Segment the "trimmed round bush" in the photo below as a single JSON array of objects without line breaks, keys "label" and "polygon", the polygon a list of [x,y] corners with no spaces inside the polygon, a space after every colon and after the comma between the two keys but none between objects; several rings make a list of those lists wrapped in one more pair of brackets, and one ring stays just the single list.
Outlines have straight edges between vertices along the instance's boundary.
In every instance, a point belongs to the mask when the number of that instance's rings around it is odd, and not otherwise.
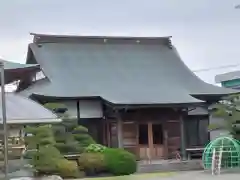
[{"label": "trimmed round bush", "polygon": [[40,147],[38,151],[35,154],[33,159],[31,160],[32,164],[36,170],[38,176],[45,175],[58,175],[62,177],[63,178],[73,178],[82,177],[80,176],[84,174],[83,173],[79,173],[79,170],[76,162],[68,161],[70,160],[65,159],[55,147],[51,146],[46,146],[48,147]]},{"label": "trimmed round bush", "polygon": [[58,160],[63,159],[63,157],[60,153],[55,147],[51,146],[48,146],[44,147],[39,147],[39,151],[38,149],[35,153],[32,154],[34,155],[30,162],[34,167],[39,174],[39,175],[43,175],[45,174],[49,175],[53,174],[57,171],[56,166],[57,159]]},{"label": "trimmed round bush", "polygon": [[115,175],[119,176],[120,175],[127,175],[135,173],[137,169],[137,164],[135,155],[123,149],[108,148],[104,151],[106,167],[107,171]]},{"label": "trimmed round bush", "polygon": [[78,160],[79,169],[83,169],[86,174],[89,175],[94,175],[98,173],[102,172],[106,170],[104,156],[104,154],[100,153],[83,153]]},{"label": "trimmed round bush", "polygon": [[79,172],[79,170],[76,162],[73,162],[65,159],[61,159],[56,161],[56,168],[57,174],[61,176],[63,178],[79,178],[84,176],[84,173],[83,172]]},{"label": "trimmed round bush", "polygon": [[95,142],[92,137],[88,134],[88,129],[86,127],[82,126],[78,126],[74,128],[72,132],[74,138],[81,146],[82,147],[86,148],[88,146],[91,144],[94,144]]},{"label": "trimmed round bush", "polygon": [[86,127],[82,126],[78,126],[74,128],[73,133],[74,134],[87,134],[88,133],[88,129]]},{"label": "trimmed round bush", "polygon": [[94,144],[95,142],[92,137],[88,134],[74,134],[74,138],[81,146],[85,148],[86,147],[90,145],[90,144]]},{"label": "trimmed round bush", "polygon": [[69,154],[75,154],[82,153],[84,151],[84,147],[83,149],[77,142],[69,142],[67,143],[56,143],[55,146],[61,153],[62,154],[66,155]]}]

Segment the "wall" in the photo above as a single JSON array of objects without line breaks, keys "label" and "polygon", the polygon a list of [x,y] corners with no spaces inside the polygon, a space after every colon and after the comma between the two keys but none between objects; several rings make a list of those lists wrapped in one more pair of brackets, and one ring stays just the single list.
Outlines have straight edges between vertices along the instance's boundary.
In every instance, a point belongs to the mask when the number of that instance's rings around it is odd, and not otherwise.
[{"label": "wall", "polygon": [[[88,128],[89,133],[94,139],[97,143],[103,143],[103,127],[102,116],[103,118],[102,106],[101,101],[93,100],[80,100],[79,103],[80,119],[78,122],[79,124]],[[77,100],[72,100],[74,101],[64,101],[60,103],[63,103],[68,109],[68,111],[67,112],[69,116],[73,118],[77,118],[78,116],[77,104]]]},{"label": "wall", "polygon": [[[188,115],[205,115],[209,114],[209,113],[206,107],[197,107],[197,108],[191,111],[189,111]],[[230,134],[227,132],[229,131],[221,130],[215,130],[210,132],[210,140],[214,140],[215,139],[218,137]],[[214,117],[211,115],[209,115],[209,124],[217,124],[215,123],[219,124],[223,123],[224,120],[220,118]],[[190,107],[189,109],[191,109]]]},{"label": "wall", "polygon": [[[80,118],[86,119],[89,118],[102,118],[103,115],[101,102],[96,100],[80,100],[79,102]],[[77,117],[77,102],[76,100],[74,101],[63,101],[62,103],[66,105],[68,109],[68,114],[72,117]]]},{"label": "wall", "polygon": [[[19,137],[20,135],[23,136],[24,134],[23,133],[23,129],[24,129],[23,125],[8,125],[8,136],[11,137]],[[0,125],[0,129],[3,130],[3,125]]]}]

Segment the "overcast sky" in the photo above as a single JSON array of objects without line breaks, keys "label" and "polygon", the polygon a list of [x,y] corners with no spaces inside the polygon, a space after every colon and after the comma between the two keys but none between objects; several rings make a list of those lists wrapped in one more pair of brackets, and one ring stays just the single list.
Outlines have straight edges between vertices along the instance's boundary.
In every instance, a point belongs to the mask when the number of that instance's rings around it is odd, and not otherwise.
[{"label": "overcast sky", "polygon": [[[0,4],[0,57],[7,60],[24,63],[28,44],[32,39],[28,32],[62,34],[93,35],[119,35],[142,36],[164,36],[168,35],[173,36],[172,41],[177,48],[183,60],[192,70],[209,68],[234,64],[240,64],[240,9],[234,9],[236,5],[240,4],[240,0],[67,0],[40,0],[36,1],[32,0],[3,0]],[[240,69],[240,65],[233,68],[227,68],[209,71],[199,72],[196,74],[207,82],[214,83],[214,77],[216,74]]]}]

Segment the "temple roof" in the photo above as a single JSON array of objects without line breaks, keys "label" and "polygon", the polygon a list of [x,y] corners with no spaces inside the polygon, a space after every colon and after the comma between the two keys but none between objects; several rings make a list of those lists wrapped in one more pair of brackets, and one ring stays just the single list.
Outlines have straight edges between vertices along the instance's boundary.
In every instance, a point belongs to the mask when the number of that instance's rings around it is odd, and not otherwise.
[{"label": "temple roof", "polygon": [[[6,93],[6,109],[7,123],[10,124],[19,124],[40,123],[45,123],[60,122],[61,120],[54,114],[49,110],[45,108],[41,105],[32,100],[22,96],[12,93]],[[2,122],[2,108],[0,108],[0,125]],[[2,104],[1,99],[0,97],[0,105]],[[31,108],[30,110],[28,109]]]},{"label": "temple roof", "polygon": [[7,70],[14,70],[19,69],[34,68],[39,67],[39,65],[37,64],[22,64],[9,61],[8,61],[1,59],[0,58],[1,63],[2,61],[4,65],[4,69]]},{"label": "temple roof", "polygon": [[27,61],[29,63],[35,63],[39,64],[47,78],[35,83],[23,92],[42,96],[55,97],[100,97],[114,104],[172,104],[199,103],[204,102],[195,97],[202,96],[222,96],[236,91],[215,86],[204,82],[193,73],[182,61],[176,49],[171,43],[170,37],[100,37],[78,36],[55,36],[34,34],[34,43],[29,44],[29,55]]},{"label": "temple roof", "polygon": [[39,65],[37,64],[22,64],[8,61],[0,59],[0,62],[3,62],[4,66],[5,74],[5,83],[7,84],[20,79],[24,76],[26,76],[30,74],[39,70],[40,70]]}]

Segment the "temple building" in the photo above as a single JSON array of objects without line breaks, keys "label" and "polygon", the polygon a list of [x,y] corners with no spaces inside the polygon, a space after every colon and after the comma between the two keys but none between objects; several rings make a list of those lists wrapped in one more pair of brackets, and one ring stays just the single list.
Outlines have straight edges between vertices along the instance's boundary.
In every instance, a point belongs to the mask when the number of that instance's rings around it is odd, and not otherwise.
[{"label": "temple building", "polygon": [[97,142],[113,147],[119,147],[127,149],[137,155],[139,159],[166,159],[171,158],[176,150],[180,148],[184,156],[186,147],[204,146],[209,140],[209,135],[207,128],[209,119],[208,114],[194,114],[197,108],[204,108],[220,99],[224,95],[235,93],[234,90],[215,86],[204,82],[193,73],[182,61],[176,49],[171,42],[171,37],[120,37],[74,36],[33,34],[33,42],[29,44],[26,62],[26,66],[38,67],[22,74],[18,83],[17,93],[30,98],[42,104],[50,102],[57,102],[65,104],[71,117],[77,118],[79,123],[86,126]]}]

